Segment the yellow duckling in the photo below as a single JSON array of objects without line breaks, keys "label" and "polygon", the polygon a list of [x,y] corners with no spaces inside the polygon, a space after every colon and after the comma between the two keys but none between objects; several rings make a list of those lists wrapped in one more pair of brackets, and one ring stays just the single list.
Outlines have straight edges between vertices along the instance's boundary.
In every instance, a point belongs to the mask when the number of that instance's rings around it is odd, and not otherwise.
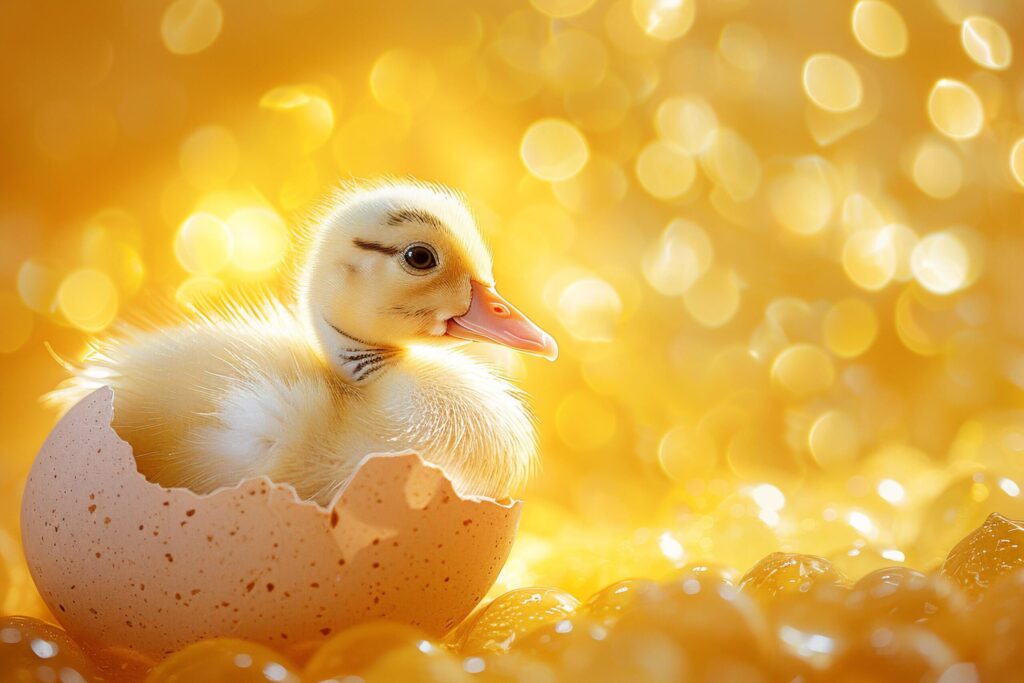
[{"label": "yellow duckling", "polygon": [[122,328],[116,336],[96,341],[95,351],[49,399],[65,409],[100,385],[115,389],[114,428],[133,446],[140,472],[154,482],[206,492],[258,475],[294,485],[300,496],[327,504],[366,454],[411,449],[444,469],[461,493],[502,498],[524,483],[533,469],[536,447],[533,423],[518,391],[485,366],[450,348],[463,340],[489,341],[554,360],[558,352],[554,340],[498,295],[494,288],[491,258],[468,208],[453,192],[437,186],[415,183],[391,183],[343,193],[314,228],[291,305],[275,299],[229,303],[161,329]]}]

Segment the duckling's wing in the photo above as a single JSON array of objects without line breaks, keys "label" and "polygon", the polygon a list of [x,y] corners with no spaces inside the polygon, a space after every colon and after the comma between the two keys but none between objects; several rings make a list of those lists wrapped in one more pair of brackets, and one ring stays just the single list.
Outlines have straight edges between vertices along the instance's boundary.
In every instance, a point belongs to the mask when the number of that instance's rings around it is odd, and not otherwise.
[{"label": "duckling's wing", "polygon": [[209,447],[218,427],[223,427],[226,397],[262,384],[270,377],[287,384],[302,378],[313,381],[323,376],[321,363],[292,309],[267,293],[218,297],[183,312],[180,307],[134,315],[131,322],[122,322],[108,335],[92,340],[90,353],[77,366],[68,364],[72,376],[43,399],[64,410],[101,385],[114,388],[114,428],[132,445],[142,472],[159,483],[205,490],[236,482],[243,476],[261,473],[268,467],[259,452],[250,452],[245,459],[228,457]]}]

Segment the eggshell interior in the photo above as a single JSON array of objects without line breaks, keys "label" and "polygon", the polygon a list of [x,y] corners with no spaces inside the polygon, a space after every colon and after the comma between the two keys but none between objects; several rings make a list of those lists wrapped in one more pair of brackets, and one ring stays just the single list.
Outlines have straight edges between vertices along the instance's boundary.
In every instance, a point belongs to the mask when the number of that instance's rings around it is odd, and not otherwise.
[{"label": "eggshell interior", "polygon": [[268,644],[284,652],[300,654],[338,630],[368,619],[385,618],[414,625],[438,637],[460,622],[488,591],[508,556],[522,504],[459,497],[441,470],[412,453],[368,455],[333,505],[326,508],[299,499],[292,487],[260,477],[205,495],[151,484],[137,470],[131,448],[112,428],[113,391],[103,387],[81,401],[56,426],[37,455],[24,494],[22,524],[25,553],[36,584],[53,613],[72,636],[90,648],[127,648],[156,660],[194,641],[228,635]]}]

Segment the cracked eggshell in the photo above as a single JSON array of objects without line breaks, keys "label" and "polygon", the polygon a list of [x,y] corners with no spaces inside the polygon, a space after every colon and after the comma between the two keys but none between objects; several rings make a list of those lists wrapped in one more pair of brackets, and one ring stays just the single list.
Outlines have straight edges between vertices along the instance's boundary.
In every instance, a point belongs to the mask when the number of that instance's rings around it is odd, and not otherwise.
[{"label": "cracked eggshell", "polygon": [[54,428],[36,458],[25,489],[22,514],[23,543],[30,570],[43,598],[68,633],[87,648],[128,650],[155,660],[203,638],[230,636],[267,644],[290,655],[302,656],[334,632],[362,621],[381,618],[415,625],[438,638],[461,621],[486,594],[509,554],[522,503],[501,504],[489,499],[460,498],[441,470],[412,453],[367,456],[329,510],[298,498],[293,488],[260,477],[205,495],[151,484],[137,470],[131,448],[112,428],[113,391],[103,387],[81,401]]}]

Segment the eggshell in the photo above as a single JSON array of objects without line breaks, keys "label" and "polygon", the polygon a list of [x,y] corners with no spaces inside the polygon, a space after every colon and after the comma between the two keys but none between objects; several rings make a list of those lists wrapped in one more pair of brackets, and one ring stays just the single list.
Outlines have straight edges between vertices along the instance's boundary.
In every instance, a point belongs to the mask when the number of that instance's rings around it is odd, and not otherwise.
[{"label": "eggshell", "polygon": [[522,503],[459,497],[441,470],[412,453],[368,455],[329,510],[298,498],[293,488],[261,477],[204,495],[150,483],[137,471],[131,448],[112,428],[113,391],[103,387],[81,401],[58,423],[38,453],[25,489],[22,516],[23,543],[30,570],[43,598],[70,635],[91,649],[122,648],[156,659],[198,640],[221,636],[250,639],[292,654],[302,654],[334,632],[364,620],[383,618],[411,624],[438,638],[462,620],[488,591],[509,554]]}]

